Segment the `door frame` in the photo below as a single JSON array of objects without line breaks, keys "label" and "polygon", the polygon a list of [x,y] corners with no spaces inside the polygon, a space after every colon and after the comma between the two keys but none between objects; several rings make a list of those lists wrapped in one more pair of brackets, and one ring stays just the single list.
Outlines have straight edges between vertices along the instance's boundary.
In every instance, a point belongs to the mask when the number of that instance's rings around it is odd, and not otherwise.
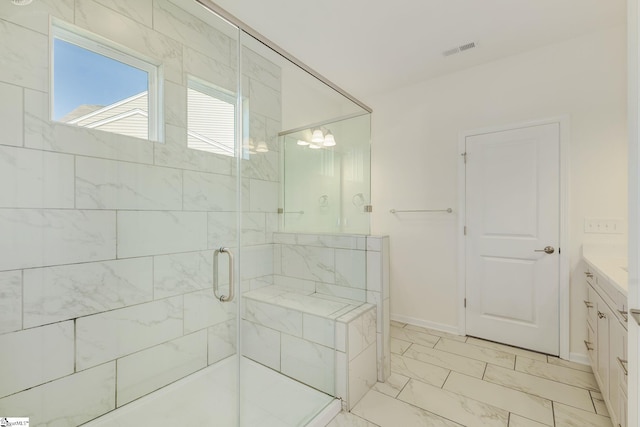
[{"label": "door frame", "polygon": [[466,335],[466,309],[465,305],[466,293],[466,237],[464,233],[464,228],[466,224],[466,173],[465,162],[466,138],[472,136],[550,124],[559,124],[560,154],[560,194],[560,219],[559,248],[565,248],[564,252],[560,251],[559,278],[559,341],[560,357],[566,360],[570,360],[570,275],[569,202],[569,171],[570,119],[569,115],[562,115],[548,118],[510,124],[460,131],[459,136],[458,151],[459,155],[458,166],[458,326],[458,332],[462,335]]}]

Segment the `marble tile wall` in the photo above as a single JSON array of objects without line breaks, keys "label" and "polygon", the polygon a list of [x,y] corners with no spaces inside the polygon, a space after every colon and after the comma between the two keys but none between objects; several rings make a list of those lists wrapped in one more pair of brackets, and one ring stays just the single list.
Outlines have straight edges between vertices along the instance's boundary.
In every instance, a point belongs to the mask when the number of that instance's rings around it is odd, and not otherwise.
[{"label": "marble tile wall", "polygon": [[[0,58],[11,58],[0,62],[0,228],[0,346],[7,350],[0,366],[0,413],[30,417],[33,424],[79,425],[235,353],[236,304],[222,304],[211,295],[213,250],[221,246],[235,247],[239,238],[244,246],[241,285],[253,289],[273,284],[274,253],[273,234],[278,230],[279,162],[278,133],[281,129],[281,68],[245,47],[242,53],[243,76],[237,76],[237,34],[197,6],[197,18],[168,0],[39,0],[22,9],[3,1],[0,5]],[[161,66],[163,104],[162,141],[155,142],[50,121],[50,22],[111,41],[122,49]],[[186,87],[188,76],[194,76],[234,92],[240,77],[250,106],[248,138],[267,142],[270,152],[242,159],[241,201],[243,230],[236,234],[237,159],[187,148]],[[226,257],[220,257],[220,284],[228,284]],[[264,332],[247,326],[247,340]],[[267,365],[280,364],[280,357],[263,361]]]}]

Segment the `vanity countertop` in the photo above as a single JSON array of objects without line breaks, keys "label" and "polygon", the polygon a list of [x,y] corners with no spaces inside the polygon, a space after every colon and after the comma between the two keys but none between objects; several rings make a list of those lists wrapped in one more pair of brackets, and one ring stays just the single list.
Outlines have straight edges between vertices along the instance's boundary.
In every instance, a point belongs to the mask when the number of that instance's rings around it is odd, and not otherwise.
[{"label": "vanity countertop", "polygon": [[583,257],[588,266],[605,279],[620,292],[626,297],[628,290],[628,273],[627,271],[628,261],[627,257],[623,255],[625,251],[615,250],[605,250],[607,248],[583,246]]}]

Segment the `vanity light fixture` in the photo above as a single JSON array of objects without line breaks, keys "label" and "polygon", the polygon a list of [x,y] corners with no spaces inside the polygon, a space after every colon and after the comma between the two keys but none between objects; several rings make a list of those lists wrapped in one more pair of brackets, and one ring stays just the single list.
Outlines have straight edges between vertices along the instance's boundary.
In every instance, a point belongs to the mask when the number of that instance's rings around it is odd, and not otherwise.
[{"label": "vanity light fixture", "polygon": [[324,138],[323,144],[325,147],[329,147],[337,145],[333,135],[330,131],[327,131],[327,133]]},{"label": "vanity light fixture", "polygon": [[314,143],[311,143],[309,146],[309,148],[314,149],[320,149],[321,147],[321,146]]},{"label": "vanity light fixture", "polygon": [[255,150],[257,152],[261,153],[265,153],[269,151],[265,141],[259,141]]},{"label": "vanity light fixture", "polygon": [[318,128],[318,129],[313,130],[312,136],[311,138],[311,142],[318,144],[322,144],[324,141],[324,136],[322,130]]},{"label": "vanity light fixture", "polygon": [[18,6],[25,6],[31,4],[33,0],[11,0],[12,4]]},{"label": "vanity light fixture", "polygon": [[310,143],[304,140],[298,140],[297,143],[297,145],[303,146],[307,146],[311,144]]}]

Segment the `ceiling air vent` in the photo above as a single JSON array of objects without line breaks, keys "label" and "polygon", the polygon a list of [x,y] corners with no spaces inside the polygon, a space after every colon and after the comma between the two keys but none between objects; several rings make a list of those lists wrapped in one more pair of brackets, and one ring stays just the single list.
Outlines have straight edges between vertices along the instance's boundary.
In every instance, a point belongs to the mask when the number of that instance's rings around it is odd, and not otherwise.
[{"label": "ceiling air vent", "polygon": [[474,42],[471,42],[446,50],[442,52],[443,56],[448,57],[474,48],[477,47],[476,43]]}]

